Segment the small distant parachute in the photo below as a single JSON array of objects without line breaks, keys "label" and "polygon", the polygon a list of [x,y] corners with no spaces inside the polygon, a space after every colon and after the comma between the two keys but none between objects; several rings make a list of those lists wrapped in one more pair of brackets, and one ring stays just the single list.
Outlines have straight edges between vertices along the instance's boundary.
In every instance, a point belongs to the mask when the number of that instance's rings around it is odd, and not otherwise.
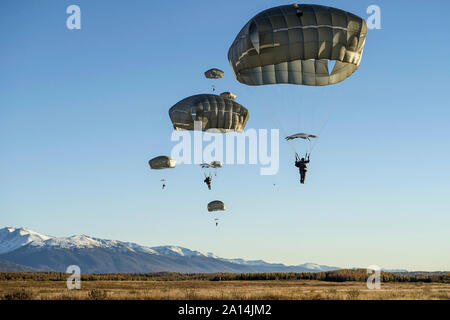
[{"label": "small distant parachute", "polygon": [[304,4],[277,6],[261,12],[248,21],[236,37],[228,52],[228,60],[238,81],[249,86],[286,83],[299,85],[320,86],[334,84],[344,80],[354,73],[360,65],[368,29],[365,20],[349,12],[327,6]]},{"label": "small distant parachute", "polygon": [[222,163],[219,161],[213,161],[210,163],[202,163],[200,166],[203,168],[222,168]]},{"label": "small distant parachute", "polygon": [[234,93],[227,91],[229,92],[223,92],[219,95],[222,97],[226,99],[234,100],[236,99],[236,95]]},{"label": "small distant parachute", "polygon": [[176,164],[176,159],[173,158],[168,156],[159,156],[152,159],[148,162],[151,169],[158,169],[156,170],[162,169],[175,168]]},{"label": "small distant parachute", "polygon": [[312,138],[317,138],[317,136],[311,134],[303,133],[299,133],[295,134],[285,137],[285,141],[286,139],[287,141],[299,138],[307,140],[310,140]]},{"label": "small distant parachute", "polygon": [[[313,148],[314,147],[312,142],[311,139],[313,139],[317,138],[317,136],[312,134],[304,133],[298,133],[296,134],[295,134],[285,137],[285,140],[289,142],[290,141],[296,139],[298,139],[307,140],[309,143],[308,149],[306,150],[306,154],[310,154]],[[295,151],[296,153],[297,155],[297,151]]]},{"label": "small distant parachute", "polygon": [[204,73],[206,78],[211,79],[218,79],[223,78],[224,74],[224,71],[221,70],[216,68],[213,68],[208,70]]},{"label": "small distant parachute", "polygon": [[[222,201],[216,200],[211,202],[209,202],[207,207],[209,212],[211,212],[213,215],[214,213],[216,214],[220,212],[221,211],[225,211],[226,209],[225,205]],[[215,220],[215,224],[217,228],[219,221],[219,219],[216,215]]]},{"label": "small distant parachute", "polygon": [[[151,169],[158,170],[164,169],[175,168],[176,164],[176,160],[174,158],[167,156],[159,156],[152,159],[148,162]],[[164,190],[166,186],[166,179],[161,177],[160,181],[162,184],[162,189]]]},{"label": "small distant parachute", "polygon": [[221,211],[225,211],[226,209],[225,205],[222,201],[216,200],[209,203],[208,203],[207,207],[209,212]]},{"label": "small distant parachute", "polygon": [[[219,161],[213,161],[210,163],[203,163],[200,165],[204,174],[205,178],[204,182],[207,184],[209,189],[211,189],[212,175],[213,177],[213,175],[217,177],[217,169],[222,168],[222,163]],[[209,178],[209,184],[207,181]]]},{"label": "small distant parachute", "polygon": [[222,163],[219,161],[212,161],[210,164],[211,167],[214,168],[222,168]]},{"label": "small distant parachute", "polygon": [[212,94],[200,94],[188,97],[180,101],[170,108],[169,115],[175,130],[194,130],[194,121],[202,121],[202,132],[212,128],[224,133],[231,131],[242,132],[249,118],[249,111],[237,102]]}]

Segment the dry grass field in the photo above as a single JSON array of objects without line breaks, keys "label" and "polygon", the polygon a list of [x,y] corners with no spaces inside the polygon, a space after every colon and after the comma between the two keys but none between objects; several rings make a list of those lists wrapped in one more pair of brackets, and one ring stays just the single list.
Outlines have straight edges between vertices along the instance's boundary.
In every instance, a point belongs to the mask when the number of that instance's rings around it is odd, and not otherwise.
[{"label": "dry grass field", "polygon": [[208,299],[227,299],[232,300],[263,299],[314,300],[320,299],[347,300],[370,300],[425,299],[450,299],[450,284],[442,283],[382,283],[380,290],[369,290],[364,282],[344,282],[338,283],[313,280],[279,281],[211,281],[204,280],[172,281],[83,281],[80,290],[67,290],[65,281],[0,281],[0,299],[27,299],[46,300],[89,299],[150,299],[154,300],[179,299],[197,300]]}]

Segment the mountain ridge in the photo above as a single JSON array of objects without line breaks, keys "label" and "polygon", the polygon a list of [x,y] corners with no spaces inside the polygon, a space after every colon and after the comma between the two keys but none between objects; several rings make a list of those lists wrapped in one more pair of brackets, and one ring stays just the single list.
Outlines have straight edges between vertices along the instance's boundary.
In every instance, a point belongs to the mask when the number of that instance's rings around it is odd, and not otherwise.
[{"label": "mountain ridge", "polygon": [[30,267],[18,264],[11,262],[6,260],[0,259],[0,272],[38,272],[41,270]]},{"label": "mountain ridge", "polygon": [[65,271],[68,265],[74,264],[79,265],[83,273],[136,272],[154,272],[165,271],[188,272],[316,272],[334,270],[341,268],[310,263],[290,266],[279,263],[269,263],[262,260],[247,260],[238,258],[230,259],[219,257],[212,253],[205,253],[178,246],[171,245],[150,247],[140,245],[136,243],[96,238],[85,235],[75,235],[67,237],[54,237],[42,234],[26,228],[15,228],[7,227],[0,230],[0,258],[13,263],[41,270]]}]

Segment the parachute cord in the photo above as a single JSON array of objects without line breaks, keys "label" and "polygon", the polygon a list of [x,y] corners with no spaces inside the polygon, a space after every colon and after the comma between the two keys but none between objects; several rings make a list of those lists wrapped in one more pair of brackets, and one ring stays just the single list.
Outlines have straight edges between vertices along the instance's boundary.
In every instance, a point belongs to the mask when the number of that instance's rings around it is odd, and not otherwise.
[{"label": "parachute cord", "polygon": [[[334,107],[334,104],[331,104],[327,109],[325,122],[324,122],[319,131],[317,134],[317,138],[315,138],[315,141],[311,144],[310,153],[312,152],[312,151],[315,147],[318,141],[321,137],[322,133],[327,125],[331,117],[332,108]],[[322,92],[323,94],[323,89]]]},{"label": "parachute cord", "polygon": [[313,143],[312,144],[310,150],[310,154],[315,147],[318,141],[321,137],[322,133],[323,132],[331,117],[331,108],[329,108],[327,112],[327,117],[324,123],[320,129],[318,133],[317,137]]},{"label": "parachute cord", "polygon": [[[283,128],[283,127],[279,121],[278,120],[274,113],[271,111],[272,116],[271,119],[275,126],[278,126],[281,132],[284,137],[287,137],[287,135]],[[294,152],[296,154],[297,154],[297,150],[295,148],[288,139],[286,141],[291,148]]]},{"label": "parachute cord", "polygon": [[[271,115],[271,120],[274,125],[279,128],[281,132],[284,137],[283,138],[288,136],[285,131],[284,128],[278,118],[272,110],[269,110],[269,111],[272,116]],[[291,145],[291,141],[287,140],[285,140],[294,153],[294,154],[298,154],[297,150],[296,149],[292,143]],[[287,105],[286,100],[286,94],[285,96],[284,92],[279,92],[279,94],[284,100],[283,105],[285,106]],[[281,88],[277,88],[280,89],[277,91],[281,91]]]}]

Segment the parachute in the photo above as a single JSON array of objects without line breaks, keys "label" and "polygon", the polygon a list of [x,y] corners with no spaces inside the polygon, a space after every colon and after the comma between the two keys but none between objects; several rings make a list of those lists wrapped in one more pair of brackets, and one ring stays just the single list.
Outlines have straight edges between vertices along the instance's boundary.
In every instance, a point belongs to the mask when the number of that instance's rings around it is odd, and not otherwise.
[{"label": "parachute", "polygon": [[234,100],[236,99],[236,95],[234,93],[230,92],[223,92],[219,95],[222,97],[226,99]]},{"label": "parachute", "polygon": [[207,207],[209,212],[221,211],[225,211],[226,209],[225,205],[222,201],[216,200],[209,203],[208,203]]},{"label": "parachute", "polygon": [[[274,7],[259,13],[249,20],[240,31],[228,50],[228,59],[237,80],[243,84],[250,86],[256,86],[274,84],[291,84],[317,87],[323,87],[338,83],[349,77],[359,68],[361,61],[368,29],[365,20],[349,12],[326,6],[302,4],[294,4]],[[304,122],[308,119],[310,115],[315,117],[315,111],[321,103],[317,101],[308,105],[299,102],[302,96],[313,96],[324,97],[323,93],[318,94],[316,88],[303,88],[309,95],[293,91],[280,94],[286,100],[293,93],[292,103],[296,106],[295,110],[301,115],[298,119]],[[314,127],[310,128],[298,123],[296,127],[321,133],[328,121],[329,111],[333,104],[327,103],[328,115],[320,121],[322,125],[317,128],[314,121]],[[291,145],[291,139],[302,138],[309,141],[309,154],[317,141],[311,142],[312,136],[305,137],[293,135],[285,138],[293,150],[297,154],[295,147]],[[284,110],[280,110],[272,116],[273,121],[278,114],[285,114]],[[295,116],[291,113],[286,121],[291,123]],[[283,131],[283,125],[279,122],[278,127]],[[283,90],[282,86],[277,86],[277,90]],[[308,113],[307,108],[315,109]]]},{"label": "parachute", "polygon": [[175,168],[176,164],[176,160],[174,158],[167,156],[159,156],[149,160],[149,165],[151,169],[160,169]]},{"label": "parachute", "polygon": [[[298,133],[296,134],[295,134],[285,137],[285,140],[288,141],[296,139],[300,139],[307,140],[309,143],[308,149],[305,151],[306,155],[310,154],[312,152],[313,146],[311,142],[311,139],[314,139],[318,137],[315,135],[304,133]],[[297,151],[295,151],[296,155],[297,157]]]},{"label": "parachute", "polygon": [[317,138],[317,136],[311,134],[303,133],[298,133],[296,134],[295,134],[285,137],[285,140],[291,140],[299,138],[307,140],[310,140],[312,138]]},{"label": "parachute", "polygon": [[222,168],[222,163],[219,161],[213,161],[210,163],[202,163],[200,166],[203,168]]},{"label": "parachute", "polygon": [[214,168],[222,168],[222,163],[219,161],[212,161],[210,164],[211,167]]},{"label": "parachute", "polygon": [[[216,200],[211,202],[209,202],[207,207],[209,212],[214,212],[217,214],[218,211],[224,211],[226,210],[225,205],[222,201]],[[219,218],[215,217],[215,222],[217,228],[219,222]]]},{"label": "parachute", "polygon": [[[338,9],[321,5],[296,4],[276,7],[263,11],[252,18],[242,29],[236,37],[228,52],[228,60],[238,81],[249,86],[286,83],[300,85],[323,86],[337,83],[344,80],[357,70],[360,64],[367,32],[366,22],[361,18],[351,13]],[[335,64],[330,73],[328,63],[335,60]]]},{"label": "parachute", "polygon": [[221,132],[235,131],[242,132],[249,118],[249,111],[237,102],[212,94],[198,94],[184,99],[175,104],[169,111],[169,115],[175,130],[194,130],[194,121],[202,121],[202,130],[215,129]]},{"label": "parachute", "polygon": [[[176,160],[174,158],[167,156],[159,156],[152,159],[148,162],[151,169],[158,170],[164,169],[175,168],[176,164]],[[162,186],[163,191],[165,189],[166,185],[166,179],[161,177],[160,181]]]},{"label": "parachute", "polygon": [[[206,180],[209,177],[211,184],[211,181],[213,174],[216,178],[217,176],[217,169],[222,168],[222,163],[219,161],[213,161],[210,163],[203,163],[200,165],[202,169],[203,173],[205,177],[205,181],[204,181],[206,184]],[[210,189],[210,185],[208,186]]]},{"label": "parachute", "polygon": [[[212,202],[208,203],[208,210],[209,212],[218,213],[218,211],[225,211],[225,205],[222,201],[218,200],[214,200],[216,201],[210,201]],[[219,218],[215,217],[214,220],[216,224],[216,228],[219,224]]]},{"label": "parachute", "polygon": [[208,70],[204,73],[206,78],[211,79],[218,79],[223,78],[224,74],[224,71],[221,70],[216,68],[213,68]]}]

